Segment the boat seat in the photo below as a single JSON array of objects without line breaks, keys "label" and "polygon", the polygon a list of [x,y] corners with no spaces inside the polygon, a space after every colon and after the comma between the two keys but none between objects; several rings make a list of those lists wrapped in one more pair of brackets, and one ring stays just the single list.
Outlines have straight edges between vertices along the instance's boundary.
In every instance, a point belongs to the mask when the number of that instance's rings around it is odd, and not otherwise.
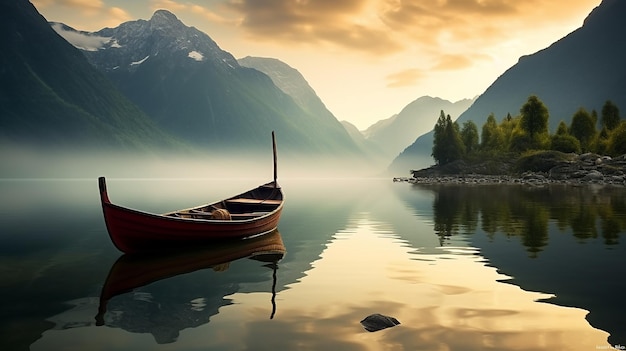
[{"label": "boat seat", "polygon": [[[171,215],[179,217],[185,216],[198,217],[207,217],[212,218],[212,213],[196,210],[192,210],[188,213],[175,213]],[[252,218],[256,217],[260,217],[271,212],[258,211],[253,212],[243,213],[231,213],[231,217],[243,218],[248,217]]]},{"label": "boat seat", "polygon": [[244,204],[259,204],[278,205],[282,203],[282,201],[280,200],[266,199],[262,199],[240,198],[234,198],[236,199],[232,199],[226,200],[227,203]]},{"label": "boat seat", "polygon": [[250,213],[231,213],[231,216],[234,217],[260,217],[269,213],[271,212],[252,212]]}]

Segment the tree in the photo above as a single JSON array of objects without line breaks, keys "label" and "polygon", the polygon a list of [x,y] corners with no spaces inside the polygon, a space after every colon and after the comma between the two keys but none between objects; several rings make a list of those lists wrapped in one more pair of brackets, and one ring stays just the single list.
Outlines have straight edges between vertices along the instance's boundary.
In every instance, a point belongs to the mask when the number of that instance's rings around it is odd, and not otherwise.
[{"label": "tree", "polygon": [[446,118],[445,114],[443,110],[441,110],[440,115],[434,127],[434,132],[432,153],[431,155],[439,165],[441,161],[445,152],[445,140]]},{"label": "tree", "polygon": [[616,156],[626,154],[626,121],[621,121],[611,134],[609,141],[608,150],[611,155]]},{"label": "tree", "polygon": [[580,153],[581,150],[580,143],[575,137],[569,134],[567,124],[563,121],[561,121],[557,128],[556,134],[550,137],[550,149],[566,153]]},{"label": "tree", "polygon": [[548,134],[548,125],[549,113],[547,108],[541,100],[536,95],[531,95],[525,104],[520,109],[521,116],[520,127],[527,133],[531,140],[534,140],[539,134]]},{"label": "tree", "polygon": [[468,154],[477,150],[479,145],[479,136],[476,124],[471,120],[464,123],[460,133],[461,134],[461,138],[465,147],[465,150]]},{"label": "tree", "polygon": [[502,132],[498,126],[495,117],[493,113],[488,116],[486,123],[482,126],[481,141],[481,148],[486,151],[502,151],[503,147],[503,136]]},{"label": "tree", "polygon": [[452,121],[450,115],[447,115],[446,120],[447,124],[446,129],[446,142],[449,146],[446,163],[461,159],[464,155],[466,151],[461,137],[458,123]]},{"label": "tree", "polygon": [[443,109],[434,128],[434,142],[431,156],[433,157],[438,164],[445,164],[462,158],[465,152],[465,148],[460,135],[458,124],[452,121],[450,115],[446,116]]},{"label": "tree", "polygon": [[527,150],[536,148],[532,138],[531,138],[529,133],[522,128],[518,127],[513,130],[510,136],[510,139],[508,145],[508,149],[513,152],[521,153]]},{"label": "tree", "polygon": [[519,128],[519,124],[521,117],[517,117],[513,118],[509,113],[503,120],[500,124],[499,128],[502,134],[502,139],[503,149],[507,149],[510,144],[514,131]]},{"label": "tree", "polygon": [[582,107],[573,115],[569,133],[580,141],[581,149],[584,153],[590,151],[590,147],[594,138],[596,134],[596,129],[593,117]]},{"label": "tree", "polygon": [[603,106],[601,113],[601,123],[604,128],[605,126],[607,130],[610,131],[616,128],[619,124],[621,119],[618,107],[609,100],[607,100]]},{"label": "tree", "polygon": [[557,128],[556,135],[569,135],[568,128],[565,122],[561,120]]}]

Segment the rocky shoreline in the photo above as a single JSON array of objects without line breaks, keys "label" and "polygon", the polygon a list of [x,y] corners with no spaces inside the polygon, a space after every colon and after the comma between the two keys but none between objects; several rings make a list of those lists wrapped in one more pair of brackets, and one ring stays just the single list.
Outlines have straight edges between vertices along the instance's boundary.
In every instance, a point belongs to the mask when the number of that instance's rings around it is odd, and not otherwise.
[{"label": "rocky shoreline", "polygon": [[[450,164],[442,166],[435,165],[424,169],[411,171],[413,177],[394,178],[393,181],[403,181],[418,184],[442,183],[451,184],[514,184],[545,185],[549,184],[582,185],[590,184],[626,187],[626,154],[613,158],[592,153],[580,154],[556,154],[552,152],[534,155],[532,159],[524,159],[525,168],[522,172],[515,170],[519,168],[520,162],[499,162],[495,167],[492,161],[487,167],[486,162],[469,164],[464,161],[456,161]],[[496,170],[489,172],[483,172],[486,170]]]}]

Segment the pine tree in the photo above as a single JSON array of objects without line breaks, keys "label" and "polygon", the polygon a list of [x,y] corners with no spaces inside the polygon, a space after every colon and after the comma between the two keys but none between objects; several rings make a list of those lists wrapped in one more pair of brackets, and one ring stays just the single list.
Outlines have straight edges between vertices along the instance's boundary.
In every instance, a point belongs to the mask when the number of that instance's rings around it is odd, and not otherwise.
[{"label": "pine tree", "polygon": [[471,153],[477,150],[479,145],[479,137],[477,127],[475,123],[471,120],[464,123],[460,133],[461,134],[461,138],[465,147],[466,153]]},{"label": "pine tree", "polygon": [[607,130],[610,131],[616,128],[619,124],[621,119],[618,107],[609,100],[607,100],[603,106],[601,113],[601,123],[604,128],[605,126]]},{"label": "pine tree", "polygon": [[525,104],[520,108],[521,118],[520,125],[524,131],[528,134],[531,140],[535,140],[539,134],[548,134],[548,125],[549,113],[547,108],[541,100],[536,95],[531,95]]},{"label": "pine tree", "polygon": [[582,107],[573,115],[569,133],[580,141],[581,149],[584,153],[585,152],[591,151],[591,145],[592,141],[596,134],[596,129],[593,117]]}]

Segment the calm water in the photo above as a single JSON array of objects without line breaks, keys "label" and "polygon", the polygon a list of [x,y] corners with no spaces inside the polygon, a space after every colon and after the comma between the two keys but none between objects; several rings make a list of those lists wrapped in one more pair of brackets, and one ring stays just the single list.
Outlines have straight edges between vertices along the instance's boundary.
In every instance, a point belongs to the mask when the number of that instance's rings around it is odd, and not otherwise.
[{"label": "calm water", "polygon": [[[96,322],[103,287],[114,264],[122,256],[109,241],[99,205],[96,179],[80,180],[0,180],[0,269],[2,300],[0,319],[0,350],[487,350],[595,350],[626,346],[626,302],[623,297],[626,271],[626,191],[620,188],[479,186],[417,186],[383,180],[282,180],[287,202],[278,230],[288,253],[276,264],[244,258],[228,262],[214,262],[194,272],[173,275],[110,297],[100,326]],[[109,179],[109,196],[116,203],[157,213],[216,200],[257,185],[266,179],[214,180],[137,180]],[[399,326],[372,333],[365,331],[358,321],[375,312],[393,316],[401,322]],[[202,259],[220,253],[198,253]],[[142,268],[155,272],[148,264]]]}]

